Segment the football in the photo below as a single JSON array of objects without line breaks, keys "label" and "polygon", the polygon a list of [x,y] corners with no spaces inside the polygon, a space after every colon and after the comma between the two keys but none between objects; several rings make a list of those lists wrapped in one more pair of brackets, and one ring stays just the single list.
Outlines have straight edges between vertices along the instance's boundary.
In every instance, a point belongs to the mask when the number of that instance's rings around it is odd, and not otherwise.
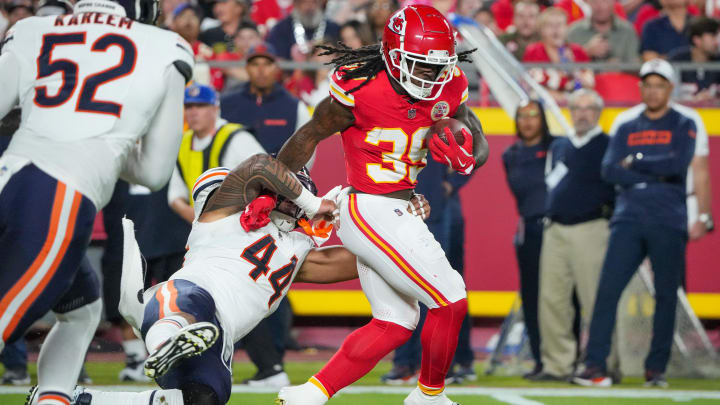
[{"label": "football", "polygon": [[430,128],[428,133],[428,137],[430,137],[434,134],[437,133],[440,139],[448,145],[448,141],[444,129],[445,127],[449,127],[450,131],[454,134],[455,140],[459,146],[465,142],[465,138],[462,132],[463,127],[469,134],[469,129],[460,121],[453,118],[443,118],[434,123]]}]

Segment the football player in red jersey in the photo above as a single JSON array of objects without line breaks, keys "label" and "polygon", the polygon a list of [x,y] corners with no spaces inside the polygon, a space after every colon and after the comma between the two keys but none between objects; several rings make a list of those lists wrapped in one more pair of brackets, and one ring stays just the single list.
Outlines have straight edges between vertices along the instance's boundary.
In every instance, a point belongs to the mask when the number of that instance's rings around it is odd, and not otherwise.
[{"label": "football player in red jersey", "polygon": [[[339,235],[346,247],[358,256],[358,270],[363,289],[372,307],[373,321],[350,335],[327,365],[304,385],[282,389],[277,402],[287,405],[322,405],[338,391],[368,373],[379,360],[407,340],[418,323],[418,300],[429,308],[421,339],[423,347],[421,369],[418,386],[405,400],[405,405],[436,404],[454,404],[444,394],[444,381],[455,351],[459,329],[467,310],[465,285],[460,275],[452,269],[442,249],[423,222],[401,212],[412,194],[419,173],[425,165],[428,146],[434,159],[465,175],[486,162],[489,150],[479,120],[466,105],[468,93],[466,76],[455,64],[468,60],[468,52],[455,53],[455,33],[447,20],[431,6],[411,5],[390,16],[380,44],[354,50],[345,47],[325,49],[335,56],[330,96],[319,104],[311,121],[297,131],[282,148],[278,158],[292,170],[302,167],[309,158],[318,142],[337,132],[341,133],[351,191],[339,204],[340,220]],[[428,130],[434,122],[447,117],[461,120],[470,131],[464,131],[465,141],[460,145],[449,135],[447,144],[435,133],[426,141]]]}]

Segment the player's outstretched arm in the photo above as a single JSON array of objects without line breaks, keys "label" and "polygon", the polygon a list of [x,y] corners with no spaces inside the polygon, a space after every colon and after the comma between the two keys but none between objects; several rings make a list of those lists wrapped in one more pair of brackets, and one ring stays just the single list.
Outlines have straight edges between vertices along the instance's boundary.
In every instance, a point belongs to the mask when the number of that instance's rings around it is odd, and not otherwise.
[{"label": "player's outstretched arm", "polygon": [[468,107],[466,103],[462,103],[458,108],[454,118],[460,121],[469,128],[473,138],[473,156],[476,162],[475,168],[482,166],[487,161],[489,154],[489,146],[484,134],[480,121],[473,111]]},{"label": "player's outstretched arm", "polygon": [[358,277],[356,262],[356,256],[342,246],[332,246],[323,248],[314,249],[309,252],[296,277],[294,282],[301,282],[321,284],[327,284],[351,280]]},{"label": "player's outstretched arm", "polygon": [[258,196],[262,190],[266,189],[292,200],[311,217],[317,214],[331,214],[335,207],[334,203],[316,197],[302,186],[290,169],[278,160],[266,154],[257,154],[252,156],[239,165],[228,174],[218,190],[213,193],[208,201],[203,213],[199,218],[200,222],[211,222],[228,216],[244,210],[246,206]]},{"label": "player's outstretched arm", "polygon": [[296,131],[291,138],[287,141],[278,154],[278,159],[286,165],[291,171],[298,171],[306,164],[311,157],[317,144],[322,140],[334,134],[347,128],[353,124],[355,119],[352,112],[330,97],[327,97],[316,107],[312,119]]},{"label": "player's outstretched arm", "polygon": [[121,174],[121,178],[131,183],[144,185],[155,191],[161,189],[168,181],[173,171],[181,141],[184,91],[185,79],[174,66],[169,66],[165,74],[167,86],[165,97],[155,115],[148,131],[141,141],[131,150]]}]

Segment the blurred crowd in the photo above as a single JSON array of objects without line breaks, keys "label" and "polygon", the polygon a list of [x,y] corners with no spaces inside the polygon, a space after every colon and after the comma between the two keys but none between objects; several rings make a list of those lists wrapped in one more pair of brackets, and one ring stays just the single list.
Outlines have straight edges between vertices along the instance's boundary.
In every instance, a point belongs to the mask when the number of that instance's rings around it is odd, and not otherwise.
[{"label": "blurred crowd", "polygon": [[[454,24],[477,23],[490,29],[519,61],[531,63],[553,63],[553,68],[534,68],[529,71],[563,105],[570,92],[579,88],[596,88],[605,98],[604,92],[623,93],[628,77],[615,75],[595,75],[591,69],[562,69],[556,65],[577,62],[636,63],[658,57],[672,61],[697,63],[718,61],[720,45],[719,26],[720,6],[706,0],[556,0],[434,0],[407,0],[411,2],[430,4],[445,14]],[[265,42],[279,59],[298,62],[327,62],[320,45],[335,45],[339,41],[353,49],[379,42],[384,23],[390,15],[405,4],[396,0],[161,0],[162,13],[157,25],[177,32],[191,44],[198,61],[244,61],[252,46]],[[327,92],[327,69],[302,70],[295,69],[278,73],[280,81],[289,92],[310,105],[316,105]],[[716,98],[720,71],[698,69],[682,71],[678,95],[681,101],[702,102]],[[40,12],[47,7],[62,8],[69,0],[0,0],[0,34],[19,20]],[[212,68],[200,63],[195,73],[196,81],[213,86],[217,91],[225,91],[248,81],[246,70],[239,66]]]}]

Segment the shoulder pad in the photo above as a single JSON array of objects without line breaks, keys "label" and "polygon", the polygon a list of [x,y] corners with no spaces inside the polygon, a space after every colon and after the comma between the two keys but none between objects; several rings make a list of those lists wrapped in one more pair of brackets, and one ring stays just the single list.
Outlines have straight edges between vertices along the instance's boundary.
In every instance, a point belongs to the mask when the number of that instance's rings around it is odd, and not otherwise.
[{"label": "shoulder pad", "polygon": [[210,193],[220,187],[222,183],[229,173],[230,169],[223,167],[217,167],[206,171],[198,177],[193,187],[192,192],[196,220],[202,212],[205,204]]},{"label": "shoulder pad", "polygon": [[334,70],[330,75],[330,90],[329,92],[331,97],[342,104],[348,107],[354,107],[355,101],[353,93],[349,93],[349,90],[351,90],[360,84],[357,80],[347,80],[343,78],[344,74],[348,69],[352,69],[352,67],[343,66],[343,67]]}]

